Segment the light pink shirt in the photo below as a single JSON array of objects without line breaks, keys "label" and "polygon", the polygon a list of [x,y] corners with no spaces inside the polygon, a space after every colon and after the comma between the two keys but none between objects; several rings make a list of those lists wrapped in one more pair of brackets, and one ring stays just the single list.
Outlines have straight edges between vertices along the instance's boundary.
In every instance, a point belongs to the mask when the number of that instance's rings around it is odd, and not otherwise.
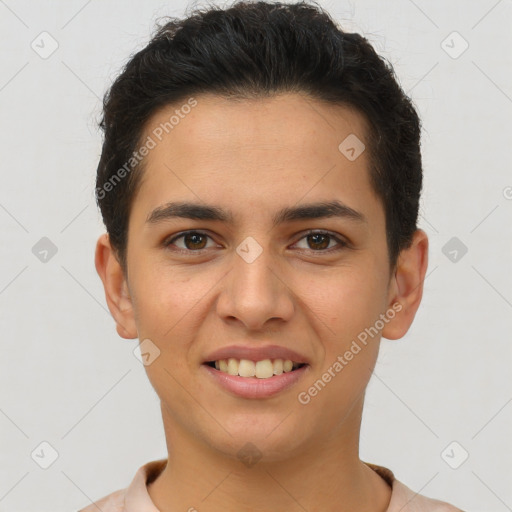
[{"label": "light pink shirt", "polygon": [[[147,485],[154,481],[166,466],[167,459],[160,459],[146,464],[139,468],[129,486],[125,489],[118,490],[81,510],[79,512],[118,512],[160,512],[153,503],[147,491]],[[414,492],[395,478],[391,470],[374,464],[365,463],[372,469],[378,473],[392,488],[390,503],[386,512],[464,512],[459,509],[447,503],[429,498]]]}]

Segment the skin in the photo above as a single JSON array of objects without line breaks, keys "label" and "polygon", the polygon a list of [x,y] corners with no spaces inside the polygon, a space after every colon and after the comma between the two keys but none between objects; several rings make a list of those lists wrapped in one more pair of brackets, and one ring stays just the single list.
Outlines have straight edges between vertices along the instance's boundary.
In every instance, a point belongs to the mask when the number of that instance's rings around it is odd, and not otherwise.
[{"label": "skin", "polygon": [[[366,125],[363,116],[346,107],[328,105],[299,94],[282,94],[271,98],[236,101],[209,95],[197,95],[198,105],[145,157],[144,180],[134,199],[129,221],[126,276],[105,234],[98,239],[95,262],[120,337],[149,339],[160,349],[160,356],[144,368],[160,399],[169,459],[166,468],[147,490],[161,512],[195,509],[202,511],[386,511],[392,493],[389,485],[359,459],[359,437],[365,390],[376,362],[381,336],[391,340],[401,338],[409,329],[421,301],[428,256],[428,235],[417,229],[410,248],[401,252],[396,269],[389,268],[383,205],[370,186],[367,150],[350,162],[337,147],[352,132],[365,142]],[[297,350],[312,362],[305,377],[290,388],[268,399],[247,399],[233,396],[213,383],[200,364],[211,351],[232,344],[277,344]],[[299,403],[297,394],[308,389],[349,348],[353,340],[398,302],[402,310],[306,405]],[[285,206],[337,199],[365,215],[367,224],[340,218],[299,220],[272,227],[272,215]],[[194,201],[217,205],[234,213],[234,224],[208,220],[172,219],[153,225],[145,222],[151,210],[170,201]],[[251,235],[264,251],[250,264],[235,252],[238,245]],[[146,126],[142,141],[177,109],[175,104],[157,111]],[[249,468],[236,453],[250,441],[263,457]],[[349,244],[337,251],[335,238],[312,239],[304,234],[309,229],[328,230]],[[185,230],[205,230],[210,238],[179,239],[167,248],[163,242]]]}]

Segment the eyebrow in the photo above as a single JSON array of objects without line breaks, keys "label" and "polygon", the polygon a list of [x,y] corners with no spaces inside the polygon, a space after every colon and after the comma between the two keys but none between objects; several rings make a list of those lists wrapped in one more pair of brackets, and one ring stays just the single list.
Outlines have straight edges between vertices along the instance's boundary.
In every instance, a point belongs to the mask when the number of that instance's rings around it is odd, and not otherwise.
[{"label": "eyebrow", "polygon": [[[360,223],[369,223],[363,213],[353,209],[337,200],[327,202],[323,202],[311,203],[299,206],[282,208],[272,218],[273,226],[293,221],[327,218],[334,217],[341,218]],[[195,220],[206,220],[233,223],[234,219],[233,213],[218,206],[189,202],[170,202],[156,208],[148,215],[146,223],[152,224],[156,224],[169,219],[176,218],[183,218]]]}]

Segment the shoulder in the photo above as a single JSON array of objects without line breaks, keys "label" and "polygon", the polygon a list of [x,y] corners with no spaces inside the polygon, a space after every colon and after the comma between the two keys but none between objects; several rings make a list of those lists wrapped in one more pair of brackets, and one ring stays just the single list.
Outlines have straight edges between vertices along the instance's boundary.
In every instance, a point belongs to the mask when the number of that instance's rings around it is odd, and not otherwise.
[{"label": "shoulder", "polygon": [[[393,487],[392,502],[387,512],[393,512],[403,507],[402,512],[465,512],[451,504],[416,493],[401,482],[395,479],[393,483]],[[393,498],[397,504],[392,508],[391,506],[393,503]]]},{"label": "shoulder", "polygon": [[465,512],[460,509],[448,503],[425,496],[413,491],[403,483],[397,479],[391,470],[383,466],[365,462],[365,464],[375,471],[389,484],[392,489],[390,503],[386,512]]},{"label": "shoulder", "polygon": [[78,512],[148,512],[158,512],[151,500],[147,490],[147,485],[153,481],[161,472],[165,467],[167,463],[167,459],[161,459],[144,464],[138,469],[130,484],[126,488],[117,490],[110,494],[92,503]]},{"label": "shoulder", "polygon": [[77,512],[98,512],[99,509],[103,512],[123,512],[124,510],[125,499],[126,489],[119,489],[82,509]]}]

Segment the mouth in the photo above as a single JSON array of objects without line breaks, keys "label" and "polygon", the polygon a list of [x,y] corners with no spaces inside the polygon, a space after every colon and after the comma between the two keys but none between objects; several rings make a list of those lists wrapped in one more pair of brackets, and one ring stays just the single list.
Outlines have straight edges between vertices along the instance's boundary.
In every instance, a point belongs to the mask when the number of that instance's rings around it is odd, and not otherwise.
[{"label": "mouth", "polygon": [[289,359],[264,359],[256,361],[246,359],[229,358],[212,361],[208,361],[203,364],[221,373],[233,376],[237,376],[252,379],[269,379],[275,376],[279,376],[285,373],[289,373],[297,371],[307,365],[307,363],[295,362]]},{"label": "mouth", "polygon": [[207,361],[200,365],[206,377],[214,385],[234,396],[245,399],[268,399],[296,386],[300,381],[305,379],[310,370],[310,364],[302,362],[297,362],[287,359],[266,359],[255,361],[248,359],[229,358],[225,359]]}]

